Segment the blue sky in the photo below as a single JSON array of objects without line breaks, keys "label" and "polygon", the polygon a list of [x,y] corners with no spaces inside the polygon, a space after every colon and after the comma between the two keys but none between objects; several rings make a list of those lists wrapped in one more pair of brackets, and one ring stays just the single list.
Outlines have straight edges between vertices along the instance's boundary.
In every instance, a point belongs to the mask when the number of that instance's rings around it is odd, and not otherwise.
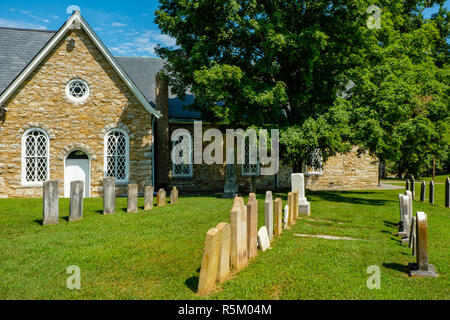
[{"label": "blue sky", "polygon": [[[166,46],[175,46],[175,39],[161,34],[157,26],[153,22],[155,17],[154,13],[158,6],[158,0],[107,0],[74,1],[48,0],[44,1],[0,0],[0,27],[9,27],[54,30],[58,30],[69,16],[67,9],[72,5],[77,5],[81,10],[82,14],[115,56],[139,56],[156,57],[154,50],[157,43]],[[425,15],[429,16],[435,10],[427,8]],[[446,6],[450,7],[450,0],[446,2]]]}]

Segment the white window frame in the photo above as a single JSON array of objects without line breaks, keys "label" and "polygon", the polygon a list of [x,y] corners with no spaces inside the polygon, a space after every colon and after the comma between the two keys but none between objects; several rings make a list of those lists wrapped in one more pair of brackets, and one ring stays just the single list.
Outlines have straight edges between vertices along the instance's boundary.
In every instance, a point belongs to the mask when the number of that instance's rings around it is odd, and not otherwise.
[{"label": "white window frame", "polygon": [[[78,79],[73,79],[68,82],[66,86],[65,93],[67,98],[71,101],[75,103],[83,103],[89,98],[90,92],[90,87],[87,82],[82,79],[80,79],[76,78]],[[80,82],[84,84],[86,88],[86,92],[84,96],[82,97],[77,98],[71,95],[70,90],[70,85],[74,82]]]},{"label": "white window frame", "polygon": [[[177,174],[176,171],[176,166],[180,166],[172,162],[172,177],[176,179],[183,178],[193,178],[193,141],[192,136],[190,132],[187,131],[182,134],[177,135],[176,138],[178,139],[182,136],[189,134],[189,135],[191,142],[190,148],[191,159],[191,163],[189,164],[181,164],[184,166],[189,166],[189,173],[187,174]],[[181,143],[178,141],[172,141],[172,151],[178,143]]]},{"label": "white window frame", "polygon": [[108,162],[107,164],[108,158],[108,137],[115,132],[119,132],[123,134],[125,138],[126,144],[126,149],[125,147],[126,152],[125,157],[125,175],[126,175],[125,179],[119,180],[118,179],[114,177],[115,179],[115,183],[120,185],[121,184],[128,184],[129,180],[130,160],[129,155],[130,145],[130,141],[129,136],[127,132],[123,130],[118,128],[115,128],[110,130],[105,134],[104,141],[104,178],[108,178],[107,173],[108,175]]},{"label": "white window frame", "polygon": [[[308,175],[312,176],[314,175],[318,176],[323,174],[323,159],[322,154],[320,149],[316,149],[314,152],[314,154],[311,154],[311,158],[316,157],[316,154],[319,153],[320,155],[319,164],[320,162],[320,167],[318,168],[305,165],[305,174]],[[311,172],[310,170],[311,168]]]},{"label": "white window frame", "polygon": [[[21,171],[21,178],[22,186],[27,187],[42,187],[44,182],[50,180],[50,140],[49,136],[46,131],[38,127],[34,127],[27,130],[22,136],[22,149],[21,162],[22,166]],[[46,146],[47,156],[46,154],[47,162],[47,178],[43,181],[27,181],[26,176],[26,138],[28,137],[29,133],[36,130],[42,133],[46,138]]]},{"label": "white window frame", "polygon": [[245,161],[248,154],[248,158],[250,158],[250,145],[248,151],[246,147],[246,141],[250,141],[250,137],[244,137],[243,141],[242,142],[243,146],[242,147],[242,156],[243,158],[241,167],[242,175],[243,176],[245,177],[258,176],[260,175],[260,170],[259,151],[257,147],[257,163],[255,164],[247,164],[250,166],[256,166],[256,171],[246,171],[245,169],[246,165]]}]

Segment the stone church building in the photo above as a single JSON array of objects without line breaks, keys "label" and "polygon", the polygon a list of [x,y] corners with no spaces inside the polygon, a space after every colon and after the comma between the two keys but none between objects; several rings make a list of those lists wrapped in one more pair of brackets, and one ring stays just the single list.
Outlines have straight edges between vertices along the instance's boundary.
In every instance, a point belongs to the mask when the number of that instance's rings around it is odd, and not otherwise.
[{"label": "stone church building", "polygon": [[[156,76],[164,64],[164,60],[147,58],[114,57],[78,11],[74,13],[58,31],[50,31],[0,28],[0,198],[41,197],[43,180],[59,180],[60,197],[69,197],[70,181],[81,180],[85,181],[85,197],[98,197],[102,195],[102,181],[104,177],[115,177],[118,195],[125,194],[128,183],[138,183],[142,192],[144,186],[169,187],[176,185],[180,190],[187,192],[222,192],[225,181],[225,165],[173,165],[169,154],[176,143],[171,141],[172,132],[178,128],[184,128],[193,133],[193,122],[201,119],[201,113],[186,110],[182,105],[192,103],[193,98],[189,95],[183,102],[172,95],[166,84]],[[368,156],[357,157],[355,150],[346,155],[339,155],[331,159],[319,170],[307,169],[309,189],[357,189],[372,188],[378,186],[378,165],[374,159]],[[258,165],[236,165],[239,190],[245,194],[249,191],[250,177],[254,176],[260,191],[289,187],[292,169],[281,164],[279,173],[273,176],[260,176]],[[215,125],[204,123],[204,130]]]}]

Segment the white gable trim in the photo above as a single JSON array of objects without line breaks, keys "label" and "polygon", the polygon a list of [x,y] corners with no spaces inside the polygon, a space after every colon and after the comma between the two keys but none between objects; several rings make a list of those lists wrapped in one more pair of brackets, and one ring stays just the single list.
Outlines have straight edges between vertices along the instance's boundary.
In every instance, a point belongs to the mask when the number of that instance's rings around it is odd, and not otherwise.
[{"label": "white gable trim", "polygon": [[73,14],[53,37],[19,75],[7,88],[0,97],[0,105],[4,104],[6,100],[10,97],[45,58],[50,52],[62,39],[69,30],[75,25],[79,24],[87,34],[114,69],[143,106],[147,111],[158,119],[163,116],[158,111],[153,108],[133,82],[114,58],[110,52],[77,10]]}]

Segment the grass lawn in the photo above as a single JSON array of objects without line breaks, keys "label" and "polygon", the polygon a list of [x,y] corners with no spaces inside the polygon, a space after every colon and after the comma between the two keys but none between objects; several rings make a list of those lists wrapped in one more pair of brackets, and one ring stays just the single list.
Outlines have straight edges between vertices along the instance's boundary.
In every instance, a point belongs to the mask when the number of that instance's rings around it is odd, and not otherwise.
[{"label": "grass lawn", "polygon": [[[405,184],[407,179],[409,179],[409,176],[408,178],[402,179],[394,178],[382,179],[382,182],[385,183],[393,183],[391,182],[399,183],[403,181],[403,184]],[[442,184],[444,184],[447,177],[450,177],[450,175],[436,175],[435,178],[435,183]],[[427,185],[432,179],[432,177],[420,177],[415,179],[417,185],[422,183],[422,181],[426,181]]]},{"label": "grass lawn", "polygon": [[[42,227],[42,199],[19,200],[13,199],[0,200],[0,299],[205,299],[195,295],[206,231],[221,222],[228,222],[233,200],[223,200],[212,196],[184,197],[180,194],[180,203],[135,214],[125,214],[126,198],[117,199],[117,215],[102,216],[102,199],[85,199],[84,220],[72,223],[67,222],[68,199],[60,199],[61,218],[58,226]],[[429,259],[440,274],[439,278],[412,279],[408,277],[406,265],[415,260],[410,251],[396,236],[395,223],[399,221],[398,194],[401,190],[388,190],[341,192],[309,192],[308,197],[311,202],[312,217],[299,219],[296,224],[273,243],[271,250],[259,254],[248,267],[218,288],[208,299],[450,299],[449,261],[450,233],[450,209],[443,208],[443,185],[436,185],[436,199],[440,205],[414,202],[414,211],[426,211],[429,222]],[[81,269],[82,289],[73,291],[66,289],[66,267],[77,264]],[[381,290],[369,290],[365,284],[369,276],[366,271],[372,264],[381,268]],[[329,240],[296,237],[296,233],[346,236],[367,241]],[[259,194],[259,226],[264,222],[264,196]],[[275,194],[282,198],[285,205],[287,194]],[[143,207],[143,199],[139,199],[139,205]]]}]

